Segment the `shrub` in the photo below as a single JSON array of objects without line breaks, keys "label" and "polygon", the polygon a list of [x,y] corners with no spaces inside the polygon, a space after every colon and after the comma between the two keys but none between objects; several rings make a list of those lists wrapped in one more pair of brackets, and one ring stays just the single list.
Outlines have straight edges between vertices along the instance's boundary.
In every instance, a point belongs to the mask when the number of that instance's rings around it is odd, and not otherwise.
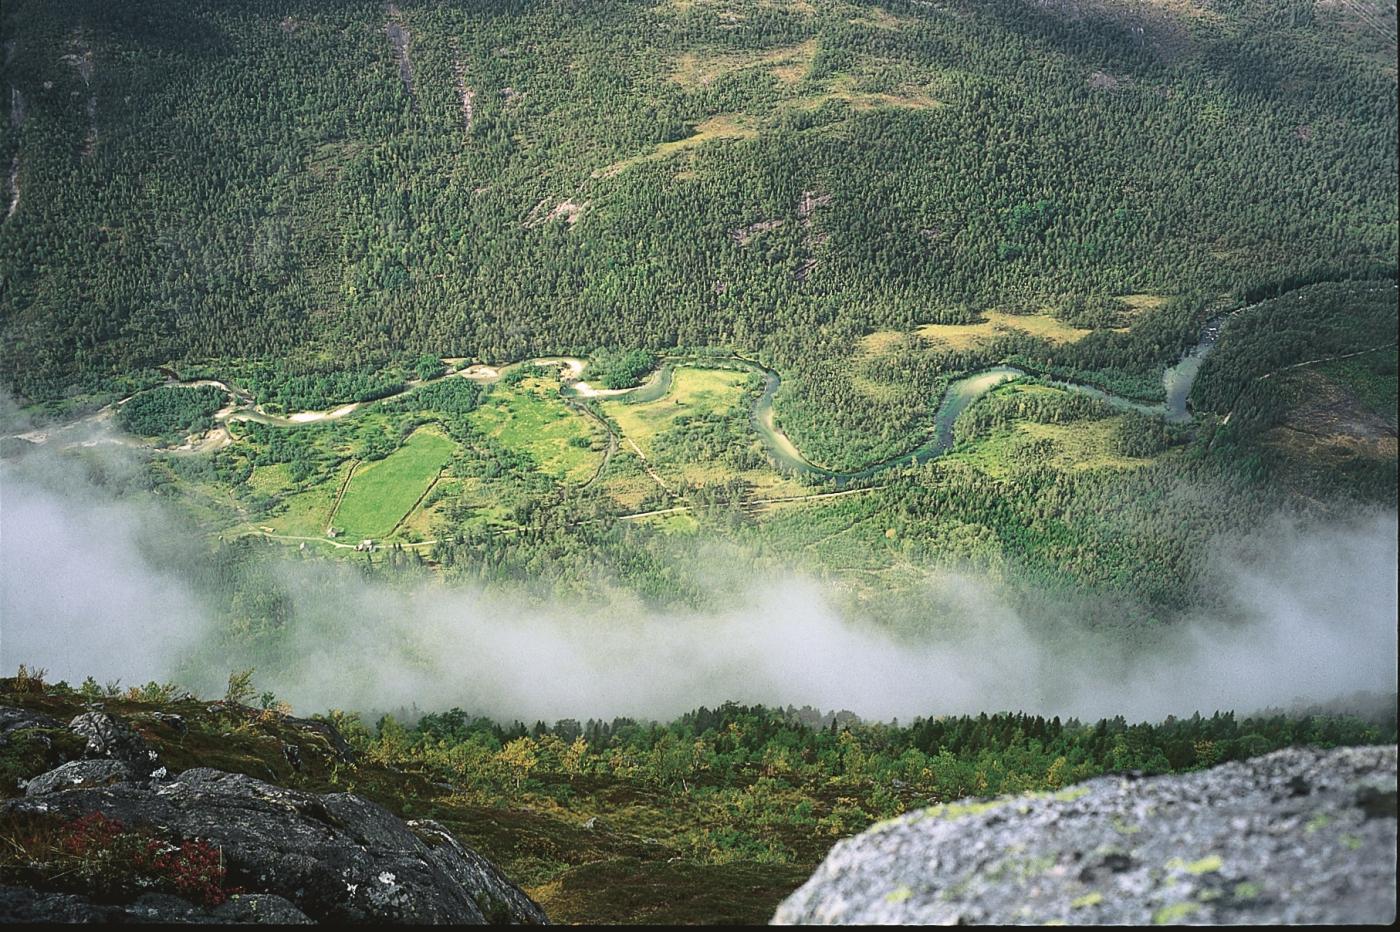
[{"label": "shrub", "polygon": [[131,895],[152,890],[175,894],[212,908],[238,890],[226,886],[227,873],[221,849],[207,841],[196,839],[170,840],[145,829],[129,829],[122,821],[94,812],[78,818],[63,820],[45,816],[17,817],[0,826],[0,837],[5,843],[0,853],[0,868],[7,874],[18,874],[37,886],[57,886],[100,896]]}]

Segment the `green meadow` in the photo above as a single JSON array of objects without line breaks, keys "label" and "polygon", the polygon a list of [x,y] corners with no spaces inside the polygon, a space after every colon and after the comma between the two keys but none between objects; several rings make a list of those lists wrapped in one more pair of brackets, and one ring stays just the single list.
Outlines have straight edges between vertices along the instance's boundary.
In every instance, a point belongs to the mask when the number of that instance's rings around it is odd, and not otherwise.
[{"label": "green meadow", "polygon": [[432,429],[420,429],[410,436],[401,448],[382,460],[359,466],[355,471],[331,523],[353,539],[385,537],[406,517],[434,481],[453,453],[454,445],[451,440]]}]

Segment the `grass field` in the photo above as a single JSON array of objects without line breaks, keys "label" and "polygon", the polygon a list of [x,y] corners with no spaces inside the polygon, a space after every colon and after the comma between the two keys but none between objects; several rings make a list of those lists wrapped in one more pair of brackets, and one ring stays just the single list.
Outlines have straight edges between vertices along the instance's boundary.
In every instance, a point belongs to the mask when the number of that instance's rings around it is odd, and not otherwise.
[{"label": "grass field", "polygon": [[658,435],[675,427],[676,420],[685,415],[732,412],[740,407],[749,373],[734,370],[681,367],[675,370],[671,391],[661,399],[643,404],[630,404],[620,400],[604,401],[604,410],[618,425],[624,436],[633,441],[649,459],[654,456],[654,441]]},{"label": "grass field", "polygon": [[[283,500],[284,506],[280,513],[254,522],[259,525],[273,528],[275,533],[293,536],[320,537],[325,534],[340,486],[354,464],[348,461],[337,468],[331,481],[321,483],[303,492],[287,496]],[[256,482],[264,491],[275,491],[274,485],[286,478],[284,464],[256,468],[249,482]]]},{"label": "grass field", "polygon": [[725,75],[755,67],[761,67],[786,85],[796,84],[807,74],[818,48],[817,40],[812,39],[796,45],[746,54],[715,51],[682,54],[670,79],[687,88],[699,88],[707,86]]},{"label": "grass field", "polygon": [[926,340],[960,350],[981,346],[1007,333],[1019,332],[1046,339],[1058,344],[1075,342],[1094,331],[1072,327],[1049,314],[1013,315],[994,310],[985,312],[983,321],[975,324],[931,324],[918,328],[917,334]]},{"label": "grass field", "polygon": [[[760,456],[757,468],[736,469],[728,453],[755,448],[757,441],[748,422],[749,404],[745,397],[752,375],[744,371],[681,366],[676,369],[669,393],[658,400],[637,404],[619,400],[604,402],[604,409],[621,430],[624,441],[614,459],[621,468],[634,442],[655,472],[674,488],[683,482],[698,486],[718,484],[738,478],[751,484],[754,498],[804,494],[808,489],[771,468],[765,457]],[[727,439],[714,456],[688,457],[666,452],[667,442],[682,438],[687,428],[682,419],[697,419],[705,417],[722,417],[730,420],[719,435]],[[625,480],[612,469],[605,485],[623,507],[634,507],[647,489],[634,472]]]},{"label": "grass field", "polygon": [[1066,424],[1045,424],[1027,421],[1016,421],[1009,430],[1000,430],[968,447],[949,454],[949,460],[965,462],[995,477],[1004,477],[1017,468],[1037,463],[1049,465],[1061,470],[1114,469],[1134,469],[1151,463],[1151,458],[1124,457],[1113,452],[1111,440],[1122,415],[1103,419],[1078,421]]},{"label": "grass field", "polygon": [[[558,396],[558,382],[528,377],[515,387],[498,384],[471,417],[478,428],[507,447],[525,452],[536,462],[541,471],[566,481],[581,483],[591,478],[597,469],[603,453],[592,448],[605,440],[603,428],[587,417],[570,410]],[[589,446],[576,446],[572,441],[587,441]]]},{"label": "grass field", "polygon": [[614,163],[593,173],[595,177],[612,177],[630,167],[648,161],[664,160],[676,154],[692,150],[709,141],[752,138],[758,136],[758,130],[754,119],[743,114],[730,113],[713,116],[698,123],[691,135],[681,139],[657,144],[652,150]]},{"label": "grass field", "polygon": [[801,110],[816,109],[831,101],[843,101],[858,111],[882,108],[900,108],[922,110],[943,106],[943,101],[933,95],[928,87],[917,81],[900,85],[892,91],[869,90],[868,80],[859,75],[843,74],[832,78],[826,88],[818,92],[804,95],[784,103],[782,108]]},{"label": "grass field", "polygon": [[247,485],[259,492],[266,494],[278,494],[293,489],[296,484],[291,481],[289,465],[284,463],[255,467],[247,481]]},{"label": "grass field", "polygon": [[401,448],[382,460],[359,466],[354,473],[332,521],[336,527],[343,528],[347,537],[353,540],[384,537],[408,514],[452,455],[455,446],[448,438],[430,429],[420,429],[410,436]]},{"label": "grass field", "polygon": [[643,467],[641,461],[626,443],[620,445],[604,472],[601,481],[608,494],[623,510],[628,512],[641,510],[645,498],[659,491],[659,486]]}]

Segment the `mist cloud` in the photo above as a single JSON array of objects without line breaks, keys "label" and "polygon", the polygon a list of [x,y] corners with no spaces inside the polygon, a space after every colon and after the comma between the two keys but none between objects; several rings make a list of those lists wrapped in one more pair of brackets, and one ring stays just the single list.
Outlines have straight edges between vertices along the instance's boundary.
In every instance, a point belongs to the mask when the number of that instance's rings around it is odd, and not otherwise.
[{"label": "mist cloud", "polygon": [[[1324,700],[1361,690],[1391,692],[1396,687],[1396,515],[1390,511],[1306,526],[1281,519],[1245,537],[1220,540],[1205,587],[1218,595],[1209,614],[1181,618],[1146,651],[1087,634],[1046,640],[1043,618],[1019,614],[997,588],[970,575],[930,574],[925,593],[933,630],[959,629],[957,638],[910,640],[842,612],[834,589],[792,573],[753,582],[725,611],[654,613],[626,598],[604,607],[533,601],[496,588],[488,592],[430,582],[395,587],[366,580],[350,566],[288,557],[277,571],[294,609],[275,668],[260,664],[256,682],[302,710],[462,707],[499,718],[544,719],[631,716],[663,719],[726,700],[850,709],[868,718],[1020,710],[1091,718],[1120,715],[1136,719]],[[49,668],[51,679],[120,678],[127,683],[175,677],[200,690],[216,689],[241,658],[214,647],[218,613],[199,590],[160,557],[161,548],[195,544],[149,496],[113,500],[71,469],[58,483],[48,454],[0,465],[0,666],[10,670],[22,662]]]}]

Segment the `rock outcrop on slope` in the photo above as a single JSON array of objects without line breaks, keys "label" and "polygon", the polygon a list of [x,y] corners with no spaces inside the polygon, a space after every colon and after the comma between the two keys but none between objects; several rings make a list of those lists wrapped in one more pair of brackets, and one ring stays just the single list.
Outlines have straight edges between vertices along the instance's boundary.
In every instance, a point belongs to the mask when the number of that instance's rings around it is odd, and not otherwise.
[{"label": "rock outcrop on slope", "polygon": [[773,921],[779,924],[920,923],[1391,923],[1396,917],[1396,749],[1390,746],[1321,750],[1293,749],[1196,773],[1152,778],[1102,777],[1053,795],[950,804],[901,816],[836,845],[809,881],[782,904]]},{"label": "rock outcrop on slope", "polygon": [[[542,924],[548,921],[540,908],[493,865],[430,820],[405,822],[375,803],[350,793],[319,794],[284,788],[247,775],[197,766],[172,777],[134,731],[101,711],[76,716],[68,730],[87,741],[84,759],[71,760],[28,780],[22,797],[0,802],[0,824],[23,827],[30,838],[57,834],[61,855],[93,847],[92,861],[119,857],[113,853],[149,850],[149,860],[174,878],[203,851],[218,859],[218,895],[181,897],[167,890],[113,889],[94,891],[25,881],[23,864],[0,882],[0,921],[134,921],[484,923]],[[54,730],[58,722],[33,716],[23,724]],[[14,710],[0,710],[0,725],[21,723]],[[200,845],[182,861],[181,845]]]}]

